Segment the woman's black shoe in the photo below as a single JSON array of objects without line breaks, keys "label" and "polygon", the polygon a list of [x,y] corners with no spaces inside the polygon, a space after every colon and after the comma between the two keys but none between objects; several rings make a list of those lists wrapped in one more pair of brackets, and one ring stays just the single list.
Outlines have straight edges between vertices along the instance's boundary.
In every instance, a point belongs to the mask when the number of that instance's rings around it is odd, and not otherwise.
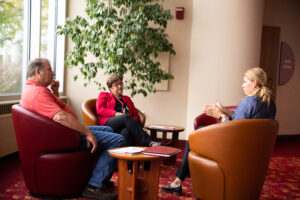
[{"label": "woman's black shoe", "polygon": [[171,184],[168,185],[166,186],[162,186],[161,189],[162,190],[166,192],[173,193],[177,195],[181,195],[182,193],[182,187],[181,185],[177,187],[171,188],[171,186],[170,186]]}]

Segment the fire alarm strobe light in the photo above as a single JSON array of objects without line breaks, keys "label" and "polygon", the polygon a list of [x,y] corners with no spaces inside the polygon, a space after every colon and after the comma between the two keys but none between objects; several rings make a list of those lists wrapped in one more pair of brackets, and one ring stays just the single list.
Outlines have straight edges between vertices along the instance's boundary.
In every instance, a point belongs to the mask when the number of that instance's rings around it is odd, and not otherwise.
[{"label": "fire alarm strobe light", "polygon": [[176,7],[176,19],[184,19],[184,7]]}]

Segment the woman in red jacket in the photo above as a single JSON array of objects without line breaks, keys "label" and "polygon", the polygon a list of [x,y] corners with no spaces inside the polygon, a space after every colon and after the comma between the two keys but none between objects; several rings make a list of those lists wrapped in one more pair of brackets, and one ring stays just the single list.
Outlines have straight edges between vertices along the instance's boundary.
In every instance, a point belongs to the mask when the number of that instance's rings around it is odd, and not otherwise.
[{"label": "woman in red jacket", "polygon": [[113,128],[115,132],[120,133],[124,137],[126,145],[131,146],[136,144],[136,140],[143,146],[147,146],[160,145],[160,143],[152,141],[149,135],[142,128],[139,123],[139,118],[135,106],[130,97],[123,95],[123,77],[113,74],[107,80],[107,85],[110,91],[111,92],[101,92],[98,97],[96,104],[97,115],[98,119],[100,125],[104,125],[109,126]]}]

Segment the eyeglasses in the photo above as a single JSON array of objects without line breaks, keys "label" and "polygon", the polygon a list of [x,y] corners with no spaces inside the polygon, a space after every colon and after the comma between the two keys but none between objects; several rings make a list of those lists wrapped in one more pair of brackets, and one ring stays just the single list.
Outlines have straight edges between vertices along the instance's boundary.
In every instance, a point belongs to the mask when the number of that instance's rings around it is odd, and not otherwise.
[{"label": "eyeglasses", "polygon": [[123,82],[118,82],[120,83],[116,83],[112,84],[112,86],[117,87],[122,87],[123,86]]}]

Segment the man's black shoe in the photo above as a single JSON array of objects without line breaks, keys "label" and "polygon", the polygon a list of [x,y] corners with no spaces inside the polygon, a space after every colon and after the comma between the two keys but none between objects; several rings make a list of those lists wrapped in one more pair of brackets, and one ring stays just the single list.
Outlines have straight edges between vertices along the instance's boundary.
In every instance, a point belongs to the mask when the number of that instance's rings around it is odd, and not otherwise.
[{"label": "man's black shoe", "polygon": [[82,194],[83,198],[84,197],[100,200],[117,200],[117,194],[112,192],[107,191],[99,188],[94,189],[90,187],[87,186]]},{"label": "man's black shoe", "polygon": [[182,187],[181,185],[177,187],[171,188],[171,186],[170,186],[171,184],[168,185],[166,186],[162,186],[161,189],[162,190],[166,192],[173,193],[177,195],[181,195],[182,193]]},{"label": "man's black shoe", "polygon": [[115,186],[113,181],[107,180],[108,181],[104,181],[102,184],[101,189],[105,189],[114,188]]}]

